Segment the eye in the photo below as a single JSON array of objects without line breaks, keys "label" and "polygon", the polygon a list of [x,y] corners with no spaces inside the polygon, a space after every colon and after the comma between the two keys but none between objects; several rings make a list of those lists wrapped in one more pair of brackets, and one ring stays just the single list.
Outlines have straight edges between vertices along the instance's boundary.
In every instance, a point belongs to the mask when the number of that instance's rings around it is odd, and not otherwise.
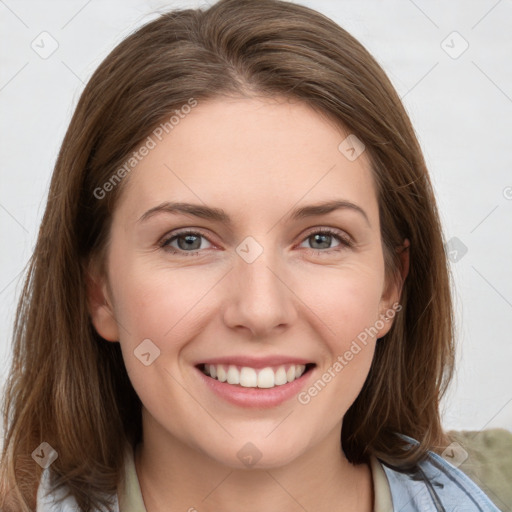
[{"label": "eye", "polygon": [[[187,255],[185,256],[194,255],[199,255],[199,251],[201,248],[201,239],[207,240],[210,243],[208,239],[200,232],[189,230],[182,231],[175,234],[171,237],[165,238],[159,245],[161,248],[174,254]],[[170,244],[176,240],[178,246],[177,247]],[[171,250],[176,249],[178,250]]]},{"label": "eye", "polygon": [[[199,256],[202,249],[207,249],[211,247],[202,247],[202,238],[211,244],[207,237],[200,232],[191,230],[185,230],[174,234],[171,236],[163,239],[159,244],[160,248],[173,254],[188,256]],[[341,232],[330,228],[317,228],[308,234],[302,243],[307,242],[320,245],[320,247],[311,247],[316,254],[321,254],[330,253],[352,247],[353,243],[349,237]],[[340,243],[334,247],[329,247],[334,239]],[[178,245],[171,245],[176,242]]]},{"label": "eye", "polygon": [[[341,250],[352,247],[353,243],[349,237],[341,232],[330,228],[318,228],[314,231],[310,232],[303,242],[307,242],[320,245],[320,247],[312,247],[316,254],[324,253],[323,254]],[[333,239],[339,240],[339,245],[332,248],[330,246]]]}]

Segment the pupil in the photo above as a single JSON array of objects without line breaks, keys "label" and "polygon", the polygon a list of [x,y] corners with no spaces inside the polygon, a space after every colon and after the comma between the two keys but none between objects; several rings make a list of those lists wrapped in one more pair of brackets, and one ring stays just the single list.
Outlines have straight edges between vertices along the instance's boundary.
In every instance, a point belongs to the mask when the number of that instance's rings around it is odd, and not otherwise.
[{"label": "pupil", "polygon": [[[196,247],[192,247],[195,241],[197,245],[197,243],[198,239],[200,238],[195,235],[186,235],[179,238],[178,241],[179,244],[181,249],[187,248],[198,249],[200,245]],[[181,239],[182,240],[184,239],[186,240],[184,244],[181,243]]]},{"label": "pupil", "polygon": [[[324,243],[323,248],[329,247],[329,243],[331,235],[327,234],[317,234],[313,236],[316,244],[318,238],[323,238],[323,239],[327,238],[328,240],[326,243],[324,239],[323,245]],[[322,243],[321,240],[320,243]]]}]

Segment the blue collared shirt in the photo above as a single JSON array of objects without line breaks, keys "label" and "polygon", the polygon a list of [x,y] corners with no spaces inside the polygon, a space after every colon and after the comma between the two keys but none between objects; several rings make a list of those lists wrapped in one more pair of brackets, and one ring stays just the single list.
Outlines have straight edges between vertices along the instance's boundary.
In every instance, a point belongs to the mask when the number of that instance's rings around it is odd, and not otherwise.
[{"label": "blue collared shirt", "polygon": [[[407,471],[390,468],[384,461],[379,459],[388,480],[393,504],[392,512],[501,512],[484,492],[463,472],[432,451],[428,451],[426,459],[418,463],[412,470]],[[37,495],[37,507],[36,512],[78,512],[79,509],[73,497],[69,496],[59,502],[65,494],[63,488],[56,492],[45,495],[49,489],[49,467],[43,473]],[[112,504],[111,512],[120,512],[117,494],[109,497]],[[403,434],[399,434],[412,445],[419,444],[417,440]]]},{"label": "blue collared shirt", "polygon": [[[428,451],[426,459],[418,463],[413,470],[405,472],[392,469],[382,461],[380,461],[388,479],[393,503],[393,512],[501,512],[491,500],[466,474],[432,451]],[[399,434],[411,444],[419,444],[417,440],[403,434]]]}]

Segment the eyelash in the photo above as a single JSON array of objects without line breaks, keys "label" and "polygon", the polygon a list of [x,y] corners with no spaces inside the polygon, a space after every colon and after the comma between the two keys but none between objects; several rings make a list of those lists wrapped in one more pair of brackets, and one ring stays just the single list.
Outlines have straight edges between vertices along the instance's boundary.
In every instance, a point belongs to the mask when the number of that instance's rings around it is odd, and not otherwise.
[{"label": "eyelash", "polygon": [[[352,248],[354,244],[348,237],[343,235],[339,232],[330,228],[319,228],[307,234],[302,240],[301,243],[315,234],[326,234],[335,237],[340,242],[339,246],[329,249],[309,249],[318,255],[322,255],[329,254],[346,249]],[[199,255],[202,250],[200,248],[193,251],[171,250],[169,245],[166,244],[180,237],[188,235],[198,235],[213,243],[204,234],[199,231],[188,230],[184,230],[174,234],[170,237],[166,237],[159,243],[159,247],[170,254],[189,256]]]}]

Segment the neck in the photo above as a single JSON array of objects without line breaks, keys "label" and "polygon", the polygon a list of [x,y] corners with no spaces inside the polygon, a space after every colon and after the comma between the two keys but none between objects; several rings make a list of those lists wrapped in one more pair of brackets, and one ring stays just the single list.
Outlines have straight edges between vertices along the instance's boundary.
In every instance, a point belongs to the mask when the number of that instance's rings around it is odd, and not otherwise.
[{"label": "neck", "polygon": [[147,512],[213,512],[219,510],[234,512],[242,509],[247,512],[273,511],[277,510],[329,512],[334,509],[340,512],[372,512],[374,499],[371,471],[368,464],[353,465],[346,458],[341,448],[340,434],[341,424],[319,443],[287,463],[265,469],[232,467],[221,463],[207,454],[184,443],[153,425],[146,425],[142,443],[137,446],[135,457],[136,470]]}]

